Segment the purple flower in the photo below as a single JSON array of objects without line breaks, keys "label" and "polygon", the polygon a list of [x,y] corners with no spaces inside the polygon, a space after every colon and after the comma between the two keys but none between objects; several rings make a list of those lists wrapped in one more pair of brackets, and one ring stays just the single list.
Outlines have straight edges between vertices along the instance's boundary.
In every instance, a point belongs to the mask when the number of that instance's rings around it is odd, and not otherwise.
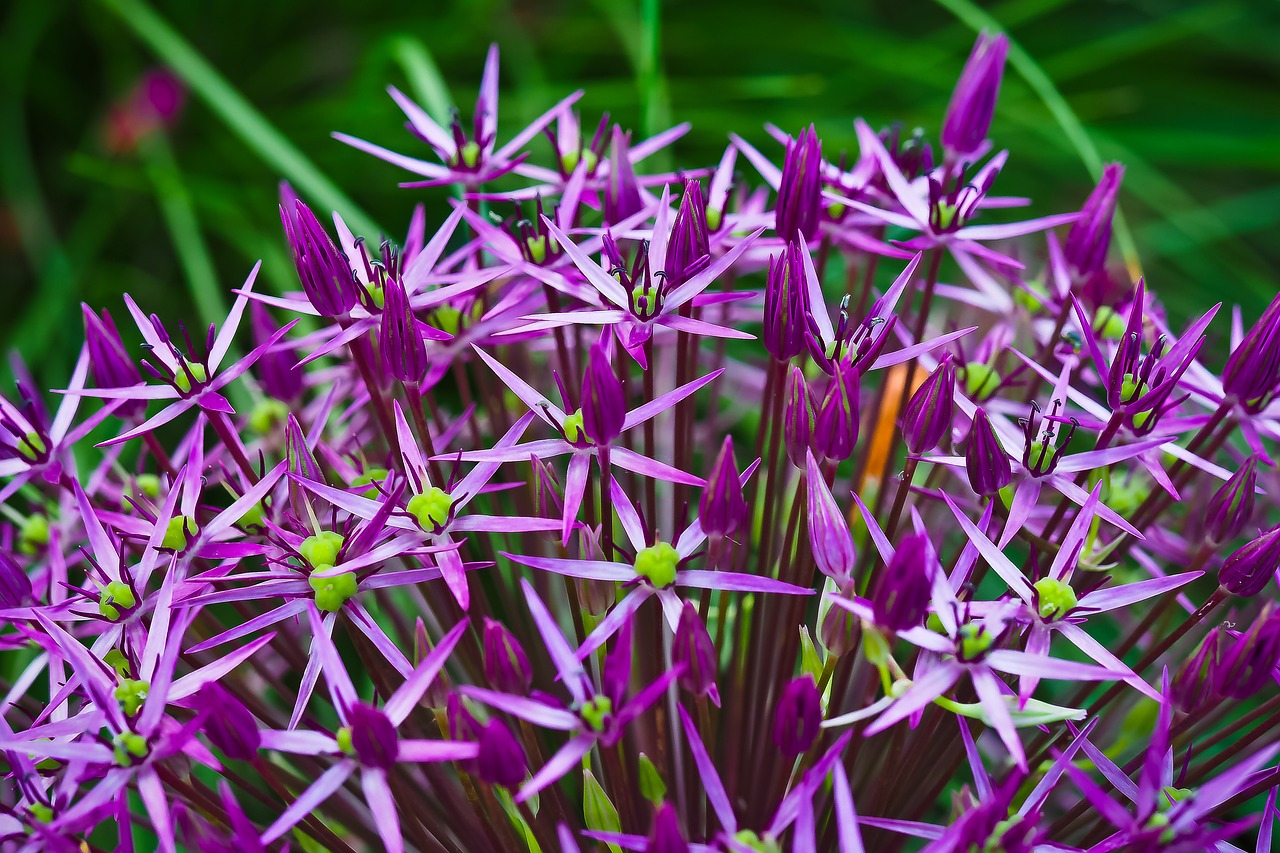
[{"label": "purple flower", "polygon": [[793,142],[789,142],[778,188],[778,204],[776,214],[776,232],[784,240],[789,242],[810,240],[816,233],[819,219],[822,170],[821,144],[812,125]]},{"label": "purple flower", "polygon": [[1113,163],[1105,165],[1101,179],[1085,203],[1082,217],[1073,224],[1063,247],[1063,253],[1066,261],[1079,280],[1088,280],[1104,270],[1111,239],[1113,218],[1124,170],[1122,165]]},{"label": "purple flower", "polygon": [[699,519],[704,533],[711,539],[717,539],[733,535],[748,519],[749,508],[742,494],[742,484],[736,464],[731,436],[726,436],[718,454],[699,503]]},{"label": "purple flower", "polygon": [[955,392],[955,368],[951,356],[947,353],[937,367],[912,395],[905,409],[903,419],[903,434],[907,448],[913,455],[933,450],[950,431],[953,415],[953,399]]},{"label": "purple flower", "polygon": [[697,697],[708,697],[715,706],[720,706],[720,697],[716,682],[718,663],[715,649],[711,637],[693,605],[686,601],[682,607],[674,638],[672,656],[674,664],[682,669],[678,681],[680,687]]},{"label": "purple flower", "polygon": [[532,675],[528,659],[522,646],[513,634],[500,623],[485,616],[483,637],[485,681],[501,692],[516,694],[526,694],[531,687]]},{"label": "purple flower", "polygon": [[974,492],[983,497],[992,497],[1012,481],[1012,471],[1009,459],[984,410],[979,407],[974,415],[968,441],[965,460],[966,470],[969,482]]},{"label": "purple flower", "polygon": [[806,675],[792,680],[784,689],[777,703],[773,731],[773,742],[786,757],[800,756],[812,746],[818,735],[822,717],[821,697],[811,676]]},{"label": "purple flower", "polygon": [[1266,531],[1231,554],[1219,569],[1218,580],[1223,589],[1238,597],[1249,598],[1259,594],[1268,587],[1280,566],[1280,525]]}]

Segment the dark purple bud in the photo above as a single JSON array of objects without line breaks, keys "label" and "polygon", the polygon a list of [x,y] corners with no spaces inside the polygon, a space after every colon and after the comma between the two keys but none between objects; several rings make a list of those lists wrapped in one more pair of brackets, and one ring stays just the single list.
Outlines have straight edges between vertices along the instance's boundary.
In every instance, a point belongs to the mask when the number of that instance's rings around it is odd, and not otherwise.
[{"label": "dark purple bud", "polygon": [[[362,702],[355,702],[347,710],[347,728],[350,733],[350,745],[352,753],[363,766],[387,770],[394,766],[399,750],[398,736],[395,726],[385,713]],[[341,746],[343,738],[340,733],[339,742]]]},{"label": "dark purple bud", "polygon": [[698,697],[707,696],[719,708],[720,702],[716,680],[718,668],[714,644],[693,603],[685,601],[678,624],[672,652],[674,665],[684,664],[684,668],[677,680],[681,688]]},{"label": "dark purple bud", "polygon": [[261,741],[258,725],[251,712],[231,693],[217,683],[209,683],[201,688],[197,700],[197,707],[209,711],[204,723],[204,731],[210,742],[230,759],[240,761],[252,761],[257,755]]},{"label": "dark purple bud", "polygon": [[531,667],[525,652],[515,636],[502,624],[485,616],[483,638],[483,663],[486,680],[492,688],[504,693],[523,695],[529,691],[532,681]]},{"label": "dark purple bud", "polygon": [[1270,600],[1255,618],[1248,630],[1230,642],[1221,653],[1220,666],[1216,680],[1216,688],[1225,696],[1239,700],[1248,699],[1272,681],[1275,668],[1280,659],[1280,612]]},{"label": "dark purple bud", "polygon": [[786,452],[792,464],[798,468],[805,468],[815,424],[815,416],[808,392],[808,383],[799,367],[792,366],[789,375],[785,404],[784,427],[783,435]]},{"label": "dark purple bud", "polygon": [[1112,233],[1112,222],[1116,206],[1118,193],[1124,173],[1124,166],[1113,163],[1107,165],[1098,184],[1085,202],[1080,219],[1073,223],[1063,248],[1065,259],[1080,280],[1087,280],[1104,269]]},{"label": "dark purple bud", "polygon": [[494,719],[479,732],[478,740],[479,752],[475,763],[476,775],[483,782],[511,789],[516,788],[525,779],[527,762],[525,752],[504,721],[500,719]]},{"label": "dark purple bud", "polygon": [[732,438],[726,435],[700,500],[699,517],[703,530],[709,538],[718,539],[732,534],[747,521],[749,510],[743,495],[738,472],[735,461]]},{"label": "dark purple bud", "polygon": [[669,286],[677,287],[707,267],[710,261],[709,237],[705,204],[700,183],[697,179],[690,178],[685,180],[683,197],[672,227],[665,263],[665,271]]},{"label": "dark purple bud", "polygon": [[[89,364],[95,384],[102,388],[128,387],[143,382],[137,366],[128,355],[109,312],[103,308],[100,316],[82,302],[82,311],[85,329],[85,339],[89,354]],[[131,419],[145,413],[146,401],[127,401],[115,409],[116,415],[123,419]]]},{"label": "dark purple bud", "polygon": [[0,607],[6,608],[16,608],[34,604],[33,589],[29,578],[20,565],[4,550],[0,550]]},{"label": "dark purple bud", "polygon": [[287,195],[282,189],[281,217],[302,287],[314,307],[325,317],[345,316],[358,303],[360,287],[355,278],[348,260],[338,248],[310,209],[289,190]]},{"label": "dark purple bud", "polygon": [[385,372],[401,382],[415,385],[421,382],[427,371],[429,364],[425,341],[406,294],[399,282],[393,279],[387,279],[382,286],[384,301],[380,319],[380,349]]},{"label": "dark purple bud", "polygon": [[1232,396],[1250,413],[1259,412],[1268,405],[1280,381],[1280,295],[1277,295],[1237,348],[1231,353],[1222,375],[1223,387],[1228,396]]},{"label": "dark purple bud", "polygon": [[610,169],[604,194],[605,223],[615,224],[641,211],[644,206],[638,182],[635,175],[629,152],[630,133],[624,133],[620,126],[615,125],[613,129],[610,158]]},{"label": "dark purple bud", "polygon": [[954,90],[945,116],[941,137],[944,147],[958,159],[963,160],[979,152],[986,142],[995,108],[1008,49],[1008,40],[1002,33],[993,37],[980,33]]},{"label": "dark purple bud", "polygon": [[827,393],[817,412],[812,441],[814,453],[823,460],[843,461],[851,456],[857,443],[860,411],[858,372],[850,366],[837,367],[835,374],[829,382]]},{"label": "dark purple bud", "polygon": [[[297,350],[278,341],[275,346],[262,354],[255,366],[255,371],[265,392],[274,399],[289,403],[294,402],[301,396],[303,389],[303,371],[297,367],[300,357]],[[279,331],[279,326],[275,323],[266,307],[255,301],[250,306],[252,332],[255,346],[261,346]]]},{"label": "dark purple bud", "polygon": [[1265,532],[1230,555],[1220,569],[1218,578],[1220,585],[1230,593],[1243,598],[1253,597],[1266,589],[1280,566],[1280,525]]},{"label": "dark purple bud", "polygon": [[776,258],[771,256],[765,291],[765,302],[763,320],[763,341],[766,349],[775,360],[787,361],[804,351],[806,343],[808,300],[801,245],[790,241],[782,255]]},{"label": "dark purple bud", "polygon": [[896,545],[895,552],[884,573],[878,580],[873,601],[877,627],[884,631],[895,633],[921,626],[926,618],[930,599],[935,568],[935,558],[927,536],[913,533],[903,536]]},{"label": "dark purple bud", "polygon": [[1242,532],[1252,517],[1254,511],[1258,460],[1257,456],[1250,456],[1243,466],[1215,492],[1208,502],[1206,510],[1205,535],[1209,542],[1216,545],[1232,540]]},{"label": "dark purple bud", "polygon": [[822,573],[842,585],[850,579],[856,562],[856,552],[853,539],[844,516],[837,504],[814,457],[810,452],[806,461],[806,481],[808,496],[808,529],[813,559]]},{"label": "dark purple bud", "polygon": [[821,144],[812,125],[796,139],[788,144],[780,181],[776,211],[776,234],[786,241],[808,240],[816,234],[819,220],[821,198],[822,164]]},{"label": "dark purple bud", "polygon": [[1170,682],[1171,694],[1175,707],[1183,713],[1191,713],[1205,707],[1219,698],[1217,679],[1220,668],[1221,647],[1226,636],[1222,628],[1215,626],[1190,658],[1184,662]]},{"label": "dark purple bud", "polygon": [[908,402],[904,414],[902,427],[906,445],[910,453],[918,454],[933,450],[949,432],[952,424],[956,374],[953,358],[948,353],[933,372],[917,389]]},{"label": "dark purple bud", "polygon": [[614,441],[621,434],[626,413],[625,395],[622,385],[602,346],[598,343],[591,347],[583,377],[581,398],[582,430],[590,441],[598,445],[606,445]]},{"label": "dark purple bud", "polygon": [[[285,436],[285,450],[289,472],[304,479],[319,483],[325,483],[324,476],[316,459],[308,445],[304,432],[294,415],[290,414],[287,421]],[[308,518],[306,507],[310,494],[291,477],[288,486],[291,507],[298,518]]]},{"label": "dark purple bud", "polygon": [[648,853],[688,853],[690,847],[680,832],[678,816],[675,809],[668,803],[663,803],[654,816],[653,826],[644,849]]},{"label": "dark purple bud", "polygon": [[992,497],[1012,481],[1012,470],[1009,457],[1003,448],[985,411],[979,407],[975,413],[966,451],[966,469],[971,487],[979,496]]},{"label": "dark purple bud", "polygon": [[818,736],[822,719],[821,697],[812,676],[804,675],[791,681],[784,690],[776,706],[773,740],[778,749],[788,758],[799,756],[810,748]]}]

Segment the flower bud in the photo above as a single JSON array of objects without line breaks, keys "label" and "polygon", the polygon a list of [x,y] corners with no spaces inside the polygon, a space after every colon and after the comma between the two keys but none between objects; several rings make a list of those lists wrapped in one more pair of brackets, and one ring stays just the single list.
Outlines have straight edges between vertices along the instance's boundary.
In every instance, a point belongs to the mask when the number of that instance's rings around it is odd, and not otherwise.
[{"label": "flower bud", "polygon": [[519,695],[527,694],[532,684],[532,675],[529,661],[521,645],[512,633],[502,624],[485,616],[483,636],[483,662],[485,678],[494,689],[501,692]]},{"label": "flower bud", "polygon": [[955,88],[945,116],[941,137],[944,147],[958,159],[966,159],[978,153],[986,142],[997,99],[1008,49],[1008,40],[1002,33],[992,37],[983,32],[978,38]]},{"label": "flower bud", "polygon": [[856,562],[856,552],[853,539],[844,516],[829,489],[814,457],[810,452],[806,463],[808,499],[808,528],[813,558],[821,572],[842,585],[850,579]]},{"label": "flower bud", "polygon": [[623,388],[602,346],[598,343],[591,347],[583,377],[581,398],[582,430],[590,441],[598,445],[608,445],[621,434],[626,413],[626,406]]},{"label": "flower bud", "polygon": [[647,853],[688,853],[690,847],[680,832],[678,816],[675,810],[670,804],[664,803],[655,814],[652,828],[644,848]]},{"label": "flower bud", "polygon": [[1228,396],[1232,396],[1250,413],[1257,413],[1267,406],[1280,381],[1280,295],[1276,295],[1257,322],[1248,332],[1241,343],[1231,354],[1223,371],[1222,378],[1224,390]]},{"label": "flower bud", "polygon": [[895,551],[877,585],[874,601],[876,625],[884,631],[893,633],[921,626],[926,617],[930,601],[935,566],[931,547],[926,535],[913,533],[905,536],[897,543]]},{"label": "flower bud", "polygon": [[1280,659],[1280,612],[1270,600],[1255,618],[1247,631],[1235,638],[1221,654],[1221,661],[1216,682],[1217,689],[1225,696],[1239,700],[1248,699],[1272,681],[1275,668]]},{"label": "flower bud", "polygon": [[783,436],[786,452],[792,464],[798,468],[805,468],[816,417],[809,397],[807,381],[799,367],[791,366],[785,403],[784,428]]},{"label": "flower bud", "polygon": [[1220,569],[1218,578],[1220,585],[1230,593],[1243,598],[1253,597],[1266,589],[1280,566],[1280,526],[1275,526],[1240,548],[1228,557]]},{"label": "flower bud", "polygon": [[[294,402],[301,396],[303,389],[303,371],[297,367],[300,356],[293,347],[269,348],[262,353],[255,366],[255,372],[265,392],[274,399],[288,403]],[[278,332],[279,328],[264,305],[255,301],[250,306],[252,334],[256,346],[263,346]]]},{"label": "flower bud", "polygon": [[838,367],[829,383],[827,393],[817,413],[812,443],[815,455],[824,460],[843,461],[851,456],[856,445],[858,436],[860,408],[858,374],[851,366]]},{"label": "flower bud", "polygon": [[860,626],[860,622],[857,616],[843,607],[833,605],[827,609],[820,626],[820,640],[828,653],[837,657],[842,657],[856,648]]},{"label": "flower bud", "polygon": [[697,697],[707,696],[719,708],[720,702],[716,680],[718,669],[714,644],[694,605],[685,601],[678,623],[672,653],[674,665],[684,664],[684,668],[677,680],[680,687]]},{"label": "flower bud", "polygon": [[684,193],[672,227],[665,263],[665,271],[670,287],[677,287],[707,267],[710,261],[709,237],[705,205],[700,182],[693,178],[687,178],[684,184]]},{"label": "flower bud", "polygon": [[1239,470],[1219,488],[1209,500],[1206,509],[1205,534],[1211,544],[1218,545],[1233,539],[1241,533],[1251,518],[1254,512],[1258,457],[1252,455]]},{"label": "flower bud", "polygon": [[613,130],[609,162],[610,169],[604,192],[604,217],[607,224],[615,224],[639,212],[644,206],[638,182],[635,175],[629,149],[630,133],[624,133],[619,125],[615,125]]},{"label": "flower bud", "polygon": [[1103,174],[1096,187],[1085,202],[1080,219],[1073,223],[1063,248],[1063,254],[1068,264],[1080,280],[1088,280],[1104,269],[1112,233],[1112,222],[1124,169],[1120,164],[1113,163],[1105,166]]},{"label": "flower bud", "polygon": [[383,368],[386,373],[401,382],[415,385],[421,382],[429,366],[429,362],[424,338],[418,327],[418,322],[411,308],[408,297],[398,280],[388,278],[382,286],[383,298],[383,309],[381,313],[379,341]]},{"label": "flower bud", "polygon": [[306,204],[299,200],[286,185],[280,207],[281,218],[293,255],[295,266],[304,291],[316,310],[326,317],[344,316],[357,304],[360,289],[354,277],[348,261]]},{"label": "flower bud", "polygon": [[518,786],[525,778],[527,761],[523,749],[503,720],[495,719],[478,732],[478,754],[475,764],[476,775],[483,782],[512,789]]},{"label": "flower bud", "polygon": [[204,732],[210,742],[228,758],[237,761],[251,761],[256,757],[261,743],[259,729],[251,712],[235,697],[219,684],[210,682],[200,689],[196,706],[209,710],[204,722]]},{"label": "flower bud", "polygon": [[799,756],[810,748],[818,736],[822,719],[821,697],[813,679],[806,675],[792,680],[783,691],[776,708],[773,740],[778,749],[788,758]]},{"label": "flower bud", "polygon": [[660,774],[653,762],[644,752],[639,752],[638,767],[639,788],[642,796],[656,807],[660,806],[665,799],[667,787]]},{"label": "flower bud", "polygon": [[966,469],[971,487],[979,496],[992,497],[1012,481],[1012,470],[1010,460],[994,430],[985,411],[979,407],[975,413],[966,451]]},{"label": "flower bud", "polygon": [[[126,387],[136,385],[142,381],[137,365],[128,355],[109,312],[103,308],[100,316],[82,303],[86,345],[88,349],[90,368],[96,385],[103,388]],[[128,401],[117,407],[116,415],[124,419],[130,419],[145,412],[146,404],[144,400]]]},{"label": "flower bud", "polygon": [[806,344],[807,320],[807,290],[801,246],[796,242],[789,242],[779,257],[771,257],[766,281],[762,339],[766,349],[775,360],[787,361],[804,351]]},{"label": "flower bud", "polygon": [[748,507],[744,498],[734,455],[732,438],[726,435],[700,500],[698,517],[704,532],[712,540],[731,535],[747,521],[749,513]]},{"label": "flower bud", "polygon": [[[399,752],[399,741],[395,725],[384,712],[365,703],[356,701],[347,710],[351,752],[364,767],[389,769],[394,765]],[[340,736],[339,745],[343,744]]]},{"label": "flower bud", "polygon": [[33,589],[29,578],[24,570],[10,556],[6,551],[0,549],[0,607],[7,609],[21,607],[34,604]]},{"label": "flower bud", "polygon": [[1220,627],[1214,627],[1208,634],[1192,656],[1186,660],[1174,675],[1170,683],[1172,699],[1176,708],[1183,713],[1193,713],[1219,698],[1217,681],[1220,665],[1220,651],[1225,634]]},{"label": "flower bud", "polygon": [[821,144],[811,124],[798,138],[788,144],[779,185],[776,212],[776,232],[783,240],[792,241],[808,240],[817,233],[820,210],[822,173]]},{"label": "flower bud", "polygon": [[950,430],[953,417],[953,403],[955,391],[956,372],[952,358],[948,353],[933,372],[915,391],[905,409],[902,427],[906,445],[910,453],[918,454],[933,450]]}]

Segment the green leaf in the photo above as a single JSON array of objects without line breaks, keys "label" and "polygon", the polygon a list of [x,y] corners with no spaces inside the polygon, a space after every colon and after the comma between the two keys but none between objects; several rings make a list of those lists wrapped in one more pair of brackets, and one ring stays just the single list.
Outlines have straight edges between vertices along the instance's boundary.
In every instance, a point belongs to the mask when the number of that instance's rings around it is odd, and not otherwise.
[{"label": "green leaf", "polygon": [[666,796],[667,788],[660,774],[650,758],[642,752],[639,756],[639,783],[642,796],[656,807],[661,805]]},{"label": "green leaf", "polygon": [[[592,831],[617,833],[622,830],[618,811],[600,784],[589,769],[583,770],[583,814],[586,827]],[[606,846],[614,853],[620,853],[620,848],[611,844]]]}]

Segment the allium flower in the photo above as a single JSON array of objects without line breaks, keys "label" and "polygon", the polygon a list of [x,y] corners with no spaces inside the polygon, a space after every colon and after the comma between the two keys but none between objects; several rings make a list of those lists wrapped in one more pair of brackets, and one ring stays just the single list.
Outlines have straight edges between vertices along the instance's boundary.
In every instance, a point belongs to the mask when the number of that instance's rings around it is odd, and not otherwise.
[{"label": "allium flower", "polygon": [[[84,306],[85,342],[55,413],[20,363],[16,392],[0,404],[0,850],[278,851],[282,849],[472,851],[604,849],[674,853],[926,851],[1269,851],[1279,811],[1280,609],[1268,594],[1279,570],[1280,299],[1248,328],[1238,308],[1171,318],[1143,279],[1132,283],[1108,255],[1122,167],[1109,165],[1079,212],[992,225],[985,218],[1031,202],[991,194],[1009,152],[987,154],[1009,41],[980,35],[938,132],[855,124],[860,153],[848,163],[810,125],[797,139],[766,125],[785,153],[780,166],[735,135],[716,166],[646,174],[646,160],[691,129],[684,124],[642,141],[605,117],[585,134],[569,97],[498,146],[496,48],[489,53],[474,114],[443,129],[395,89],[391,94],[439,162],[412,159],[346,136],[348,143],[457,191],[450,208],[416,205],[400,244],[358,238],[336,214],[332,229],[283,184],[279,209],[300,290],[274,296],[241,286],[227,318],[196,337],[125,300],[145,343],[140,370],[108,314]],[[764,180],[736,174],[740,154]]]}]

